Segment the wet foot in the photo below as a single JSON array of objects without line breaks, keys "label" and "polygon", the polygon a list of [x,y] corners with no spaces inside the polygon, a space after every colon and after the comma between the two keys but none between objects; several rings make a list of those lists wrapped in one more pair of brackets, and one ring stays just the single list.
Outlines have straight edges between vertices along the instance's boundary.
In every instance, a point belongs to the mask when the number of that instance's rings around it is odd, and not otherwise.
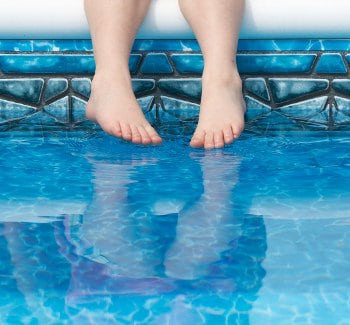
[{"label": "wet foot", "polygon": [[146,119],[138,103],[132,90],[130,78],[126,77],[110,78],[105,78],[95,75],[92,84],[92,92],[86,108],[86,117],[91,120],[98,123],[105,132],[116,137],[138,144],[148,145],[149,144],[159,144],[163,141]]},{"label": "wet foot", "polygon": [[198,125],[190,143],[193,148],[203,148],[207,149],[222,148],[225,144],[229,144],[239,137],[244,128],[244,123],[245,103],[242,94],[242,83],[238,73],[233,73],[228,77],[220,77],[210,76],[204,72],[202,80],[202,96],[200,113]]}]

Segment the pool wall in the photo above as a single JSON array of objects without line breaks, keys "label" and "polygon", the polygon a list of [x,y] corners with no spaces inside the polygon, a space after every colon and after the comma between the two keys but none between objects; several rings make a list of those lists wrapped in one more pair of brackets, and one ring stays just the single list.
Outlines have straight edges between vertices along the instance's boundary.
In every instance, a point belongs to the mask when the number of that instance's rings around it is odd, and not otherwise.
[{"label": "pool wall", "polygon": [[[350,53],[350,19],[344,19],[344,10],[349,7],[348,2],[337,0],[329,8],[329,1],[320,1],[312,16],[309,10],[297,11],[298,1],[283,1],[285,6],[275,5],[270,11],[265,10],[271,0],[248,0],[246,12],[243,23],[237,61],[244,85],[244,94],[248,109],[246,116],[247,128],[258,132],[286,130],[290,131],[311,130],[350,130],[350,82],[349,75]],[[7,0],[0,3],[0,96],[0,130],[50,130],[99,128],[85,119],[85,106],[89,96],[91,83],[95,67],[91,43],[81,1],[32,1],[25,17],[26,0]],[[203,67],[203,59],[198,45],[173,0],[155,0],[134,45],[129,64],[134,90],[148,118],[154,122],[191,121],[198,116],[201,87],[200,77]],[[320,24],[326,12],[338,14],[337,20],[332,18],[330,25]],[[11,25],[5,21],[17,13],[19,23]],[[41,7],[40,15],[36,17],[29,13]],[[50,19],[39,19],[49,14],[50,10],[56,12]],[[293,23],[293,17],[299,19],[300,24]],[[66,9],[70,3],[70,11]]]}]

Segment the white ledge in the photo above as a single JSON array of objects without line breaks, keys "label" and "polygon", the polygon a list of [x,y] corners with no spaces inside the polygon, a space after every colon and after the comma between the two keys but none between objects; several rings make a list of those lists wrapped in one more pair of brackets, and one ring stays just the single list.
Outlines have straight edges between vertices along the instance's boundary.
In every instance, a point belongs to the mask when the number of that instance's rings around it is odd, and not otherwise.
[{"label": "white ledge", "polygon": [[[246,0],[246,7],[240,37],[250,39],[283,38],[350,38],[350,0]],[[0,39],[85,39],[90,37],[87,23],[84,13],[83,0],[0,0]],[[157,38],[169,39],[184,38],[194,38],[191,30],[180,12],[177,0],[153,0],[150,10],[138,35],[138,39]]]}]

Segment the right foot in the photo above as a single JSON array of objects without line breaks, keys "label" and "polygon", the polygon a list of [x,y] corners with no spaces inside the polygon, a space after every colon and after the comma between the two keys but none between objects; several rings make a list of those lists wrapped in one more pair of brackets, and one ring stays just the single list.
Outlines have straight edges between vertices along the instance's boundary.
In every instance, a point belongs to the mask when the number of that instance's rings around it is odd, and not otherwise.
[{"label": "right foot", "polygon": [[98,123],[106,133],[137,144],[160,144],[162,140],[155,130],[146,119],[140,107],[132,90],[130,79],[116,78],[107,79],[95,76],[92,82],[91,95],[86,108],[86,117],[91,120]]}]

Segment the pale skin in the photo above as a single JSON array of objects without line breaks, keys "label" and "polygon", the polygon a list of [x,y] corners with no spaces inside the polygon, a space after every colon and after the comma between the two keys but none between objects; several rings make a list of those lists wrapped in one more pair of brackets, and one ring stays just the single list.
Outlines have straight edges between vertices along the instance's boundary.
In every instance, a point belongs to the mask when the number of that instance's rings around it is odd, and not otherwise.
[{"label": "pale skin", "polygon": [[[90,27],[93,42],[96,65],[96,70],[92,85],[92,92],[86,110],[87,118],[100,124],[104,131],[112,135],[137,144],[159,144],[163,141],[156,131],[145,118],[132,90],[131,81],[128,65],[129,56],[134,39],[150,5],[151,0],[85,0],[85,9]],[[202,79],[202,95],[198,125],[190,143],[191,147],[208,149],[221,148],[226,144],[232,143],[241,133],[244,127],[245,104],[242,95],[242,87],[235,60],[239,30],[244,6],[244,0],[179,0],[181,11],[192,28],[200,45],[204,59],[204,69]]]}]

